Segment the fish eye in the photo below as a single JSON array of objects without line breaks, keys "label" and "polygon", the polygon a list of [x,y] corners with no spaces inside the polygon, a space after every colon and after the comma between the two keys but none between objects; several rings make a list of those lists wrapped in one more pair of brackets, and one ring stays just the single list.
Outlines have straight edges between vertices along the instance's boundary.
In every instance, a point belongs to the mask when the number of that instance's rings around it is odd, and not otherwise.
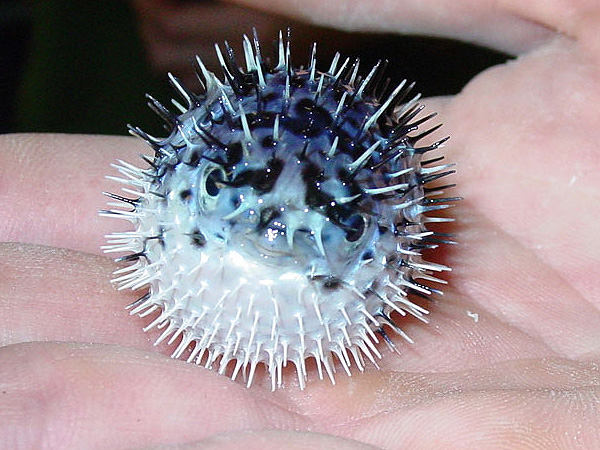
[{"label": "fish eye", "polygon": [[200,192],[199,199],[201,206],[205,209],[215,209],[219,195],[222,189],[222,183],[226,178],[225,171],[219,166],[211,164],[206,166],[200,175],[199,186]]},{"label": "fish eye", "polygon": [[212,197],[216,197],[220,192],[220,188],[217,182],[223,181],[223,175],[220,169],[214,168],[207,172],[208,173],[205,179],[204,188],[207,194]]},{"label": "fish eye", "polygon": [[342,222],[344,227],[346,241],[351,242],[356,242],[363,236],[365,232],[367,227],[367,223],[364,217],[360,214],[353,214],[347,219]]}]

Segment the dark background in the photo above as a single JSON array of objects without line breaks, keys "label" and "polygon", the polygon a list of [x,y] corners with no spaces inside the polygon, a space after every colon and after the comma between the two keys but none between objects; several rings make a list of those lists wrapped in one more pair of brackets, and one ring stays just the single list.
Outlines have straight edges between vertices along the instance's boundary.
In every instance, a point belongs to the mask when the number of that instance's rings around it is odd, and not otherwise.
[{"label": "dark background", "polygon": [[[130,122],[152,132],[158,128],[157,122],[146,106],[144,93],[149,92],[166,103],[172,94],[165,74],[153,71],[148,62],[136,25],[137,18],[126,1],[108,0],[93,2],[88,0],[22,1],[0,0],[0,133],[18,131],[126,134],[125,124]],[[365,72],[380,58],[390,60],[387,73],[392,80],[408,79],[417,81],[418,90],[426,96],[455,94],[476,74],[485,68],[507,60],[507,55],[466,44],[442,39],[334,32],[289,21],[293,32],[307,34],[319,42],[320,68],[327,68],[337,43],[344,43],[343,56],[360,56]],[[239,30],[227,39],[238,49],[242,33],[251,33],[251,23],[246,30]],[[308,59],[309,49],[297,49],[292,42],[294,61]],[[271,36],[260,35],[264,54],[269,53]],[[208,67],[218,73],[218,67]],[[319,41],[324,35],[326,42]]]}]

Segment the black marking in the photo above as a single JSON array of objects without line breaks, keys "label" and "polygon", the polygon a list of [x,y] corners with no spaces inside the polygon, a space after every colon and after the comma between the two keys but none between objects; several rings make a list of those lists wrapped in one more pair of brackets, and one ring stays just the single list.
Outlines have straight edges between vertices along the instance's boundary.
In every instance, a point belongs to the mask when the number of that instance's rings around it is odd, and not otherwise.
[{"label": "black marking", "polygon": [[425,137],[431,134],[439,129],[442,125],[443,124],[439,124],[415,136],[411,136],[410,139],[411,144],[414,146],[417,142],[421,140]]},{"label": "black marking", "polygon": [[316,282],[320,282],[323,287],[327,290],[336,290],[340,288],[345,283],[341,279],[335,276],[331,275],[314,275],[308,277],[310,281]]},{"label": "black marking", "polygon": [[164,230],[161,226],[157,235],[145,238],[144,245],[145,248],[146,246],[146,242],[152,240],[157,240],[163,249],[165,245],[164,238]]},{"label": "black marking", "polygon": [[280,98],[281,97],[273,92],[269,92],[267,93],[263,93],[261,96],[261,101],[263,109],[265,109],[270,106],[273,103],[279,102]]},{"label": "black marking", "polygon": [[421,161],[421,165],[423,166],[428,165],[439,162],[440,161],[444,159],[444,156],[440,156],[440,157],[433,158],[428,160]]},{"label": "black marking", "polygon": [[298,159],[301,161],[305,161],[307,157],[307,153],[310,142],[308,139],[306,139],[301,150],[297,155]]},{"label": "black marking", "polygon": [[276,146],[277,144],[278,143],[274,140],[272,135],[269,135],[262,139],[261,144],[263,148],[272,148]]},{"label": "black marking", "polygon": [[332,207],[331,204],[334,199],[332,196],[321,190],[317,183],[309,183],[306,185],[305,202],[310,208],[314,209],[322,207],[325,207],[328,216],[335,217],[334,210],[336,210],[336,206]]},{"label": "black marking", "polygon": [[376,67],[377,67],[374,75],[369,84],[364,91],[364,95],[372,95],[375,99],[379,99],[383,93],[385,89],[385,83],[381,82],[389,63],[389,60],[377,61]]},{"label": "black marking", "polygon": [[144,257],[147,255],[143,252],[139,252],[127,255],[115,259],[115,262],[127,262],[136,261],[142,257]]},{"label": "black marking", "polygon": [[242,98],[248,95],[255,86],[255,81],[253,75],[242,73],[236,62],[234,51],[226,40],[225,45],[227,51],[223,58],[225,65],[221,67],[227,82],[231,87],[238,98]]},{"label": "black marking", "polygon": [[305,183],[313,183],[320,182],[324,181],[324,171],[322,167],[315,163],[309,161],[303,166],[301,174],[302,178]]},{"label": "black marking", "polygon": [[425,198],[422,202],[422,204],[429,204],[446,203],[458,201],[462,200],[462,197],[444,197],[442,198]]},{"label": "black marking", "polygon": [[447,176],[456,172],[455,170],[451,170],[440,173],[427,175],[424,175],[426,176],[420,175],[418,176],[419,182],[422,184],[426,184],[443,177]]},{"label": "black marking", "polygon": [[444,244],[455,245],[456,243],[457,242],[450,239],[442,239],[434,237],[429,236],[422,239],[424,240],[422,241],[432,244],[436,247],[440,244]]},{"label": "black marking", "polygon": [[148,104],[153,111],[160,117],[164,120],[166,124],[172,127],[179,123],[179,118],[170,111],[156,99],[149,94],[145,94],[148,101]]},{"label": "black marking", "polygon": [[156,171],[157,171],[159,167],[157,163],[156,162],[155,158],[152,158],[145,155],[140,155],[141,158],[147,163]]},{"label": "black marking", "polygon": [[148,193],[164,200],[168,199],[167,198],[167,195],[156,191],[148,191]]},{"label": "black marking", "polygon": [[370,169],[372,171],[376,170],[383,166],[395,158],[399,157],[405,149],[402,147],[396,147],[392,149],[386,149],[387,151],[387,156],[379,162],[376,164],[371,166]]},{"label": "black marking", "polygon": [[295,115],[291,116],[285,116],[281,121],[281,125],[285,129],[298,136],[302,136],[305,138],[311,138],[321,135],[333,122],[331,115],[326,109],[316,104],[313,100],[306,98],[297,102],[294,108]]},{"label": "black marking", "polygon": [[452,188],[456,186],[456,184],[447,184],[447,185],[432,187],[424,187],[423,190],[425,194],[428,194],[434,192],[439,192]]},{"label": "black marking", "polygon": [[393,112],[397,106],[401,104],[407,97],[409,93],[413,90],[416,84],[417,83],[413,82],[406,87],[400,91],[400,92],[393,100],[380,117],[378,121],[379,123],[383,118],[390,117],[393,113]]},{"label": "black marking", "polygon": [[361,260],[366,261],[373,260],[374,256],[372,251],[368,250],[363,253],[361,257]]},{"label": "black marking", "polygon": [[352,64],[352,65],[345,64],[332,85],[331,84],[332,89],[337,90],[343,82],[346,82],[348,74],[350,73],[358,62],[359,60],[357,57]]},{"label": "black marking", "polygon": [[133,302],[126,306],[126,309],[132,309],[140,305],[144,302],[150,298],[151,292],[147,292],[147,293],[143,295],[139,298]]},{"label": "black marking", "polygon": [[103,192],[104,195],[116,200],[126,203],[127,203],[135,207],[135,206],[139,204],[140,199],[139,198],[135,199],[132,199],[108,192]]},{"label": "black marking", "polygon": [[[410,120],[411,120],[415,117],[423,110],[425,106],[417,104],[408,109],[403,115],[398,118],[394,126],[389,132],[388,137],[397,139],[405,136],[407,132],[412,131],[412,126],[416,124],[414,123],[409,124]],[[418,129],[418,125],[426,120],[422,120],[416,123]]]},{"label": "black marking", "polygon": [[219,139],[213,134],[206,129],[201,127],[194,127],[198,134],[201,138],[207,145],[216,147],[224,150],[228,150],[226,144]]},{"label": "black marking", "polygon": [[192,167],[196,167],[198,166],[202,156],[200,152],[198,151],[193,151],[189,159],[189,161],[183,163],[185,164]]},{"label": "black marking", "polygon": [[228,145],[227,146],[227,165],[229,168],[238,164],[242,161],[243,157],[243,147],[240,141],[234,142]]},{"label": "black marking", "polygon": [[184,189],[186,190],[182,190],[179,194],[181,200],[185,202],[187,202],[191,199],[192,195],[192,190],[190,189]]},{"label": "black marking", "polygon": [[281,216],[281,212],[277,209],[270,207],[268,207],[261,210],[259,222],[257,226],[257,230],[262,230],[266,228],[271,222],[273,220]]},{"label": "black marking", "polygon": [[165,156],[166,154],[163,150],[161,146],[161,139],[156,138],[143,131],[139,127],[135,127],[127,123],[127,126],[129,133],[145,141],[155,152],[155,156]]},{"label": "black marking", "polygon": [[430,151],[434,150],[438,148],[443,144],[451,138],[448,136],[426,147],[421,147],[413,149],[416,153],[423,154]]},{"label": "black marking", "polygon": [[392,340],[382,327],[375,329],[375,332],[379,334],[384,340],[390,349],[395,349],[396,347]]},{"label": "black marking", "polygon": [[278,158],[271,158],[264,169],[253,169],[242,171],[230,182],[222,182],[225,184],[233,187],[252,186],[260,195],[271,191],[275,185],[285,165],[284,161]]},{"label": "black marking", "polygon": [[334,276],[328,276],[323,280],[322,285],[325,289],[330,290],[336,290],[340,288],[342,284],[341,280],[338,278]]},{"label": "black marking", "polygon": [[205,236],[199,229],[195,229],[193,232],[188,234],[191,238],[191,242],[197,247],[203,247],[207,244],[207,240]]}]

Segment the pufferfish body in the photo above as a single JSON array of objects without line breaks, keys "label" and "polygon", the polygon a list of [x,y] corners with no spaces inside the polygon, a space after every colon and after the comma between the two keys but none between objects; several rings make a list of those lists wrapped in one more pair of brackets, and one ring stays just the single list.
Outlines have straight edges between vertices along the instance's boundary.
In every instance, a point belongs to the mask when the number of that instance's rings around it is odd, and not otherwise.
[{"label": "pufferfish body", "polygon": [[149,96],[149,105],[166,121],[171,135],[161,140],[131,126],[129,131],[145,140],[156,152],[145,170],[122,161],[116,166],[122,177],[108,177],[125,184],[126,195],[106,194],[119,202],[103,214],[131,221],[134,230],[111,233],[105,251],[126,253],[117,260],[130,263],[116,272],[119,289],[145,289],[145,294],[130,306],[132,314],[154,317],[146,329],[164,329],[157,342],[178,343],[172,356],[200,364],[236,379],[240,374],[250,387],[258,364],[264,364],[273,389],[282,385],[285,366],[294,365],[302,389],[307,379],[307,360],[314,359],[320,378],[325,372],[333,383],[337,365],[349,375],[352,367],[364,370],[365,358],[375,364],[380,355],[377,344],[381,339],[394,349],[389,330],[410,341],[393,317],[409,315],[425,321],[427,310],[410,299],[415,296],[426,297],[439,291],[429,285],[445,282],[432,275],[450,268],[424,260],[420,252],[450,241],[427,228],[428,223],[453,220],[425,214],[449,207],[457,199],[441,195],[448,186],[432,187],[428,184],[453,172],[448,165],[435,165],[442,157],[424,161],[423,155],[441,146],[445,139],[421,148],[416,142],[439,127],[417,132],[418,127],[435,115],[418,118],[423,107],[408,96],[413,86],[404,81],[391,90],[382,79],[385,64],[379,63],[365,76],[358,75],[359,61],[341,60],[338,53],[325,73],[316,69],[315,45],[307,67],[293,68],[290,62],[290,44],[279,35],[277,64],[269,66],[262,56],[258,39],[244,36],[245,69],[237,66],[233,50],[226,43],[226,55],[216,46],[224,77],[222,82],[197,59],[197,72],[204,88],[202,94],[192,94],[171,74],[170,80],[186,104],[173,101],[179,112],[173,113]]}]

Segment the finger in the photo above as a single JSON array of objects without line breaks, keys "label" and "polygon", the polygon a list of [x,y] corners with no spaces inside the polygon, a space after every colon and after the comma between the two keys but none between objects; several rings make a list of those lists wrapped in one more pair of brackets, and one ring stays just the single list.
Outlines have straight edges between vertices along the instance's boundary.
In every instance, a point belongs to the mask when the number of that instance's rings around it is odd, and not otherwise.
[{"label": "finger", "polygon": [[596,82],[599,66],[577,50],[577,46],[572,41],[560,40],[543,51],[533,53],[512,63],[489,70],[475,78],[445,111],[445,121],[452,134],[453,152],[448,155],[460,163],[456,178],[462,196],[499,231],[505,233],[556,271],[554,278],[561,277],[577,290],[579,295],[598,308],[600,304],[596,279],[588,274],[600,270],[598,231],[600,171],[597,142],[600,138],[600,113],[588,105],[600,102],[600,88]]},{"label": "finger", "polygon": [[109,448],[115,450],[162,444],[196,441],[220,432],[231,430],[268,428],[269,424],[278,423],[280,427],[303,426],[307,421],[290,413],[264,397],[265,391],[248,389],[214,373],[195,366],[119,347],[60,343],[37,343],[8,346],[0,349],[0,448],[58,448],[62,449]]},{"label": "finger", "polygon": [[140,329],[147,324],[147,320],[129,316],[124,307],[138,296],[132,292],[119,292],[110,285],[111,274],[116,266],[106,258],[63,249],[32,245],[3,243],[0,248],[0,346],[24,342],[43,341],[73,341],[118,344],[145,349],[151,349],[150,337]]},{"label": "finger", "polygon": [[98,210],[106,207],[106,199],[101,191],[117,191],[121,186],[104,178],[107,174],[118,175],[110,166],[118,158],[136,162],[139,153],[148,153],[149,148],[136,139],[125,137],[37,134],[24,135],[0,135],[0,202],[2,209],[0,216],[0,241],[17,241],[62,247],[97,253],[104,240],[103,236],[114,229],[114,223],[98,216]]},{"label": "finger", "polygon": [[187,40],[203,38],[209,40],[208,45],[212,46],[216,42],[232,37],[232,33],[248,32],[252,29],[244,30],[243,27],[250,24],[258,29],[268,29],[275,34],[286,23],[283,19],[271,16],[267,13],[233,4],[193,2],[182,2],[178,4],[151,0],[142,0],[133,2],[142,20],[154,27],[154,34],[170,40]]},{"label": "finger", "polygon": [[[455,251],[448,254],[448,265],[453,268],[448,292],[432,312],[432,320],[439,321],[445,335],[451,342],[443,346],[443,351],[448,351],[450,360],[468,349],[471,357],[459,357],[462,364],[477,364],[477,359],[492,363],[506,359],[534,357],[559,356],[577,358],[600,353],[600,328],[596,325],[600,319],[598,308],[584,293],[580,292],[552,267],[541,261],[538,252],[494,225],[472,205],[468,197],[457,208],[457,217],[461,218],[457,234],[459,241]],[[447,314],[448,308],[456,314]],[[440,311],[443,317],[438,319]]]},{"label": "finger", "polygon": [[[271,44],[276,38],[279,31],[292,27],[294,47],[302,54],[307,52],[317,36],[319,45],[319,58],[332,58],[336,51],[342,52],[356,44],[356,38],[345,34],[341,40],[339,32],[328,29],[318,29],[302,23],[290,23],[289,19],[233,4],[211,3],[191,3],[175,4],[168,2],[142,0],[136,3],[139,16],[139,29],[147,50],[148,57],[154,68],[162,73],[169,71],[174,73],[189,86],[196,86],[197,77],[190,63],[199,54],[206,67],[220,73],[220,64],[214,50],[215,43],[227,42],[243,56],[239,41],[242,33],[249,34],[254,28],[261,38],[266,55],[270,54]],[[246,25],[252,23],[252,29]]]},{"label": "finger", "polygon": [[[214,44],[231,38],[239,33],[239,22],[250,23],[259,29],[271,30],[267,34],[275,36],[279,27],[285,27],[284,23],[261,12],[247,9],[237,5],[230,5],[201,3],[185,4],[178,6],[163,2],[137,2],[140,16],[140,30],[146,46],[149,59],[156,70],[162,73],[170,71],[176,74],[185,81],[193,81],[196,76],[190,63],[196,55],[200,55],[208,68],[220,67],[214,49]],[[222,20],[227,16],[227,21]]]},{"label": "finger", "polygon": [[282,430],[250,430],[246,431],[225,432],[198,442],[172,446],[153,447],[147,450],[236,450],[243,448],[247,450],[279,450],[283,448],[287,450],[324,449],[355,450],[375,450],[379,447],[335,436],[319,433]]},{"label": "finger", "polygon": [[599,415],[597,400],[599,392],[597,365],[575,363],[565,360],[517,361],[479,371],[465,371],[442,374],[376,373],[358,385],[353,379],[336,387],[319,384],[301,394],[286,391],[273,393],[257,389],[247,389],[200,368],[116,347],[47,343],[17,345],[3,348],[0,352],[0,444],[9,443],[7,448],[32,447],[41,441],[49,448],[93,448],[99,446],[116,449],[199,441],[223,432],[272,428],[333,434],[386,448],[436,448],[451,435],[455,448],[471,448],[475,440],[484,448],[497,448],[509,442],[519,449],[525,441],[532,448],[555,448],[576,443],[582,448],[595,448]]},{"label": "finger", "polygon": [[600,21],[600,6],[596,0],[579,0],[575,1],[567,0],[537,0],[526,2],[518,0],[503,0],[500,4],[502,10],[509,14],[522,18],[531,22],[544,24],[549,29],[553,29],[566,36],[582,43],[582,47],[587,51],[588,55],[594,56],[596,60],[600,60],[597,51],[600,47],[600,36],[597,32]]},{"label": "finger", "polygon": [[[600,422],[600,408],[596,399],[600,392],[597,363],[577,363],[567,359],[549,359],[519,360],[494,365],[480,370],[468,370],[444,373],[390,373],[374,372],[369,379],[351,387],[342,395],[328,395],[313,388],[309,394],[315,405],[318,399],[327,398],[311,418],[317,423],[328,423],[330,432],[342,428],[331,418],[339,415],[340,422],[344,418],[340,411],[359,422],[346,422],[346,432],[339,434],[386,448],[407,448],[436,449],[451,436],[453,448],[472,449],[475,441],[478,448],[530,448],[534,449],[567,448],[595,448]],[[323,384],[313,387],[327,389]]]},{"label": "finger", "polygon": [[[293,17],[308,22],[355,31],[369,31],[428,35],[454,38],[474,42],[513,53],[521,53],[549,40],[555,36],[553,23],[547,23],[514,13],[505,2],[477,1],[454,2],[445,0],[431,0],[423,2],[398,1],[394,2],[374,2],[367,0],[340,0],[324,2],[315,0],[300,2],[285,0],[233,0],[237,3]],[[561,16],[551,16],[555,21]],[[532,2],[520,2],[527,5]],[[568,6],[564,0],[564,7]]]}]

